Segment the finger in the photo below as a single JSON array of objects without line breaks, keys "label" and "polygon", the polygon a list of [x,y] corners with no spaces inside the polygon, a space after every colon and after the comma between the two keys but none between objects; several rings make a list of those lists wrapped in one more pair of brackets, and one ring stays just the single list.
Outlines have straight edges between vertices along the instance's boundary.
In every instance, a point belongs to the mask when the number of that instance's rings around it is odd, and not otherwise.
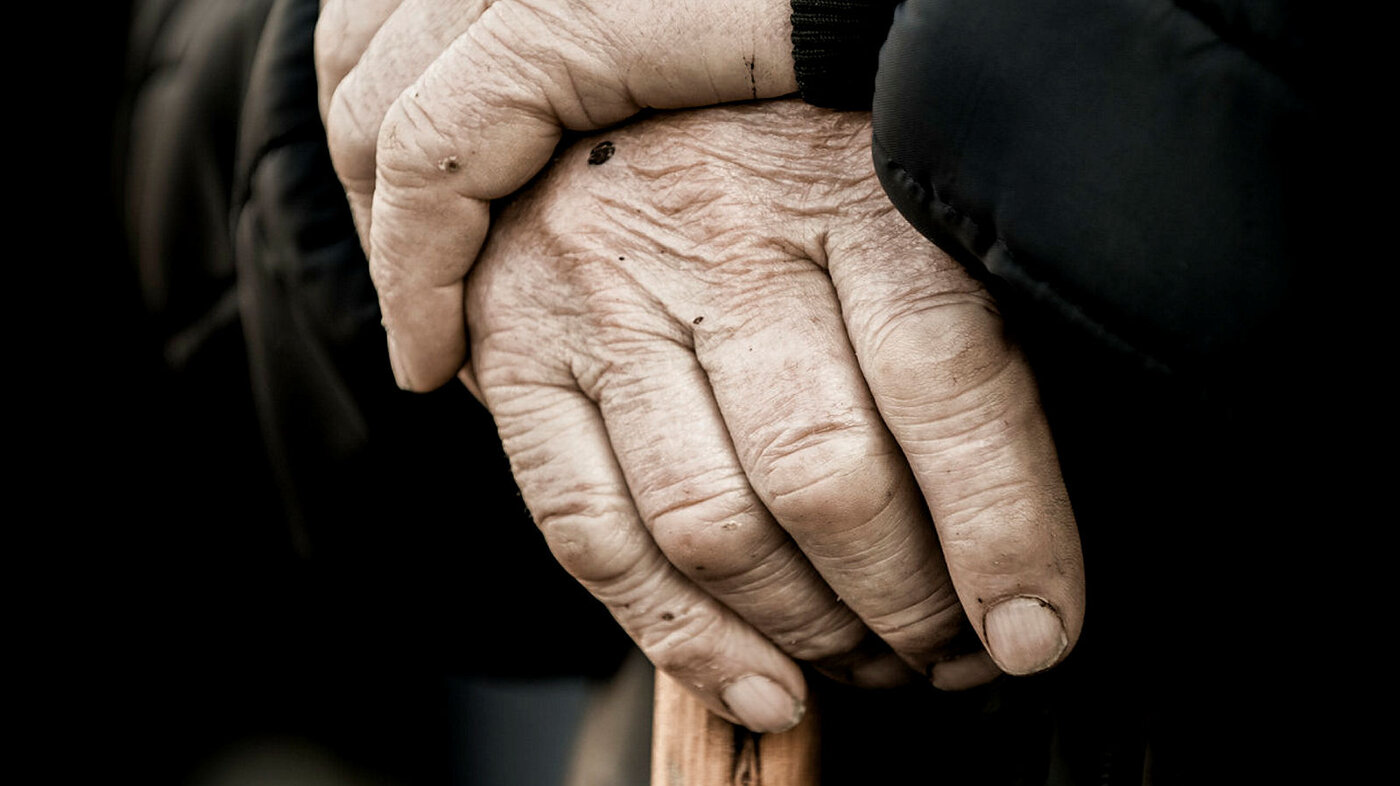
[{"label": "finger", "polygon": [[[489,221],[489,201],[514,191],[546,163],[562,134],[537,76],[539,69],[508,44],[503,34],[489,30],[488,21],[526,12],[501,2],[452,44],[391,107],[379,132],[370,229],[370,263],[390,340],[390,355],[400,387],[427,391],[445,382],[462,364],[466,347],[462,311],[462,280],[478,252]],[[347,190],[353,195],[365,187],[359,170],[346,173]],[[600,120],[604,123],[633,114],[637,106],[628,104],[627,109]],[[558,58],[534,52],[547,63]]]},{"label": "finger", "polygon": [[977,652],[940,661],[932,670],[931,679],[933,686],[941,690],[950,691],[964,690],[988,683],[1002,674],[1001,670],[984,649]]},{"label": "finger", "polygon": [[[370,253],[376,280],[401,283],[408,289],[381,300],[401,385],[426,390],[446,381],[461,363],[460,355],[442,354],[442,347],[463,346],[461,314],[452,311],[460,279],[476,255],[489,218],[485,202],[512,193],[544,166],[560,138],[560,128],[593,129],[621,121],[645,106],[678,107],[780,95],[794,90],[787,2],[728,0],[722,3],[687,0],[681,3],[527,5],[496,2],[430,66],[390,109],[379,135]],[[736,36],[731,26],[714,20],[745,26],[748,35]]]},{"label": "finger", "polygon": [[318,103],[322,120],[326,120],[331,98],[336,88],[361,58],[374,35],[403,0],[323,0],[314,35],[315,64],[318,82]]},{"label": "finger", "polygon": [[[598,387],[596,397],[618,461],[639,512],[660,549],[682,573],[796,659],[818,662],[859,684],[885,686],[904,681],[909,670],[895,658],[888,658],[888,649],[868,646],[866,626],[839,600],[751,490],[709,389],[709,383],[682,335],[671,335],[652,342],[645,356],[632,353]],[[602,333],[601,340],[617,345],[638,346],[638,319],[634,314],[622,329]]]},{"label": "finger", "polygon": [[881,414],[913,470],[936,525],[947,566],[963,606],[992,658],[1006,673],[1026,675],[1058,662],[1076,642],[1082,623],[1084,596],[1083,564],[1075,522],[1059,470],[1056,454],[1028,364],[1004,336],[1002,322],[988,295],[956,263],[916,234],[891,208],[857,230],[834,232],[827,239],[830,268],[856,355]]},{"label": "finger", "polygon": [[950,653],[945,649],[965,623],[940,556],[937,539],[912,478],[893,439],[884,428],[856,365],[831,285],[824,272],[807,260],[777,260],[759,266],[782,285],[766,289],[760,310],[718,310],[696,327],[696,352],[710,379],[737,453],[755,492],[843,601],[918,672],[927,674],[932,664]]},{"label": "finger", "polygon": [[367,250],[375,176],[376,146],[384,117],[399,95],[441,55],[445,49],[477,20],[488,3],[484,0],[397,0],[402,4],[386,18],[362,48],[362,53],[337,86],[327,108],[326,125],[332,161],[346,191],[362,242]]},{"label": "finger", "polygon": [[681,574],[657,548],[638,517],[608,443],[608,435],[593,403],[576,390],[552,385],[502,385],[488,358],[480,359],[477,368],[523,496],[556,559],[606,606],[651,661],[695,692],[714,712],[759,732],[790,729],[802,716],[805,687],[798,667],[763,636]]}]

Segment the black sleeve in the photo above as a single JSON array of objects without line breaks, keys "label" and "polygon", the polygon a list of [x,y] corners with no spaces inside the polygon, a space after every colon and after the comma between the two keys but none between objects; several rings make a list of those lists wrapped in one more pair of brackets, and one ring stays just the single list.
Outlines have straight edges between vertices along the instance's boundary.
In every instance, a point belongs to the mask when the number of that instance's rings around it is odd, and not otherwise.
[{"label": "black sleeve", "polygon": [[[1020,0],[909,0],[899,5],[881,51],[873,95],[875,164],[895,206],[923,233],[1027,298],[1156,367],[1212,374],[1284,342],[1299,293],[1301,264],[1316,250],[1314,113],[1309,83],[1307,27],[1293,3],[1181,2],[1158,0],[1027,2]],[[800,26],[794,2],[795,60],[812,62],[810,26]],[[804,84],[804,98],[823,91]],[[859,72],[856,52],[846,70]]]},{"label": "black sleeve", "polygon": [[[283,503],[310,554],[348,581],[341,590],[364,605],[365,622],[393,626],[409,650],[442,651],[455,668],[498,674],[612,673],[628,642],[601,606],[553,560],[521,501],[491,416],[461,385],[449,385],[428,395],[398,391],[389,369],[378,303],[344,195],[333,169],[316,101],[313,37],[319,7],[315,0],[274,0],[250,69],[241,108],[229,219],[241,321],[247,347],[247,368],[270,463],[281,486]],[[464,598],[494,597],[475,611],[473,626],[444,625]],[[464,555],[492,554],[491,564],[462,569]],[[564,661],[554,655],[559,640],[582,641]],[[548,625],[536,625],[543,602],[557,618]],[[371,619],[370,608],[386,610],[387,617]],[[482,646],[481,631],[491,631],[491,646]],[[501,591],[502,587],[530,587],[530,592]]]},{"label": "black sleeve", "polygon": [[878,172],[894,202],[915,226],[981,262],[992,273],[1102,335],[1170,368],[1192,369],[1232,362],[1280,331],[1306,250],[1304,210],[1313,113],[1292,63],[1302,50],[1283,4],[1263,5],[1253,18],[1199,13],[1167,0],[1032,2],[1009,0],[908,0],[899,10],[882,53],[874,101],[874,153]]},{"label": "black sleeve", "polygon": [[[1336,79],[1328,25],[1302,15],[1352,17],[1291,0],[907,0],[898,7],[880,53],[873,91],[874,165],[893,203],[909,221],[987,282],[1033,366],[1083,540],[1094,619],[1073,657],[1085,670],[1057,674],[1080,717],[1056,728],[1068,761],[1078,761],[1073,736],[1103,734],[1102,762],[1131,772],[1130,782],[1306,780],[1327,735],[1318,720],[1347,712],[1298,712],[1280,690],[1291,667],[1256,656],[1299,619],[1328,619],[1334,610],[1305,596],[1227,619],[1198,614],[1222,598],[1244,598],[1276,583],[1278,565],[1304,565],[1314,586],[1348,586],[1350,561],[1322,553],[1331,538],[1302,536],[1321,521],[1373,521],[1390,501],[1376,499],[1362,442],[1375,439],[1373,390],[1394,390],[1372,378],[1387,332],[1367,329],[1368,293],[1390,296],[1378,263],[1390,257],[1365,246],[1381,224],[1362,214],[1384,177],[1365,123],[1338,122],[1351,85],[1363,82],[1362,68]],[[1209,647],[1212,663],[1159,657],[1189,639]],[[1272,749],[1256,750],[1236,729],[1249,728]],[[1351,181],[1356,172],[1376,185],[1364,190]],[[1372,158],[1357,166],[1347,147]],[[1119,782],[1106,773],[1082,782]],[[1249,665],[1221,671],[1222,661]]]},{"label": "black sleeve", "polygon": [[880,47],[887,35],[898,0],[792,0],[793,52],[796,77],[803,100],[818,106],[843,109],[869,109]]}]

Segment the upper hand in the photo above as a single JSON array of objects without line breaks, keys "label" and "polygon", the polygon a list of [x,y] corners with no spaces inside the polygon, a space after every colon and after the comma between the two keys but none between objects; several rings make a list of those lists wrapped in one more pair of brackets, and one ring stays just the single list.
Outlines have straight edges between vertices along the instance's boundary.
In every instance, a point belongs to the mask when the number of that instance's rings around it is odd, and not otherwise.
[{"label": "upper hand", "polygon": [[[896,215],[870,170],[868,117],[781,102],[657,117],[576,145],[503,213],[468,284],[474,371],[497,424],[525,499],[559,561],[601,599],[657,665],[690,686],[718,712],[760,731],[784,728],[795,719],[805,687],[790,657],[838,665],[860,682],[885,683],[910,666],[943,688],[976,685],[1002,670],[1022,674],[1046,668],[1064,656],[1079,635],[1083,611],[1083,568],[1075,525],[1029,368],[1005,337],[996,307],[982,287]],[[962,649],[956,635],[966,626],[974,630],[991,656]],[[899,660],[871,656],[861,645],[872,630]]]},{"label": "upper hand", "polygon": [[327,0],[315,42],[322,104],[335,167],[346,189],[379,295],[396,379],[405,388],[427,390],[446,382],[463,364],[467,348],[462,312],[462,282],[487,232],[490,200],[513,193],[546,164],[564,129],[595,129],[624,120],[644,107],[673,108],[782,95],[795,91],[786,0]]}]

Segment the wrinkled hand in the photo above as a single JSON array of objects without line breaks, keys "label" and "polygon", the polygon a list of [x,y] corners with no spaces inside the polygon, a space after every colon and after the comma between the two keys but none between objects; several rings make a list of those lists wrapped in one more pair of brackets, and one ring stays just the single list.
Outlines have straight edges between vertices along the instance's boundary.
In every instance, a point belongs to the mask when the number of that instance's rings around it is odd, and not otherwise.
[{"label": "wrinkled hand", "polygon": [[655,664],[695,690],[714,710],[759,732],[786,728],[799,716],[805,686],[791,657],[827,664],[868,685],[889,682],[908,670],[862,645],[871,630],[903,661],[941,687],[965,687],[990,679],[998,670],[982,651],[970,655],[956,634],[970,624],[1001,669],[1018,675],[1041,670],[1061,659],[1079,635],[1083,610],[1082,562],[1076,528],[1029,368],[1005,338],[996,308],[980,285],[894,213],[870,170],[868,117],[779,102],[660,116],[571,147],[539,182],[505,210],[484,249],[467,291],[475,374],[499,428],[523,495],[554,554],[614,615]]},{"label": "wrinkled hand", "polygon": [[596,129],[624,120],[644,107],[675,108],[787,94],[795,90],[787,0],[327,0],[315,39],[322,105],[335,166],[346,189],[380,298],[395,376],[402,387],[426,391],[445,382],[463,365],[466,350],[461,287],[489,226],[488,201],[514,192],[547,163],[564,129]]}]

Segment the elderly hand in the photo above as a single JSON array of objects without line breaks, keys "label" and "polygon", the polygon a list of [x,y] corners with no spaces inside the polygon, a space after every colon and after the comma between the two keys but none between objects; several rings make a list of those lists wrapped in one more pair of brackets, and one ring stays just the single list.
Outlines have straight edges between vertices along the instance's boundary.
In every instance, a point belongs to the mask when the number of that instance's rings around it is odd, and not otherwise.
[{"label": "elderly hand", "polygon": [[[1029,368],[1003,335],[1000,315],[982,287],[896,215],[870,170],[868,116],[781,102],[659,116],[568,148],[543,179],[503,211],[466,291],[475,374],[498,426],[525,500],[558,560],[600,599],[657,665],[691,688],[716,711],[759,732],[787,728],[800,716],[805,686],[792,658],[844,665],[857,682],[885,683],[908,671],[860,646],[872,630],[907,665],[949,689],[1048,667],[1062,658],[1079,635],[1083,611],[1083,568],[1076,528]],[[969,655],[956,636],[969,623],[987,650]]]},{"label": "elderly hand", "polygon": [[348,194],[380,298],[395,376],[402,387],[424,391],[441,385],[461,367],[466,353],[461,286],[488,229],[490,200],[510,194],[546,165],[564,129],[595,129],[624,120],[644,107],[673,108],[782,95],[796,90],[789,40],[788,0],[328,0],[315,40],[322,101],[333,159]]}]

